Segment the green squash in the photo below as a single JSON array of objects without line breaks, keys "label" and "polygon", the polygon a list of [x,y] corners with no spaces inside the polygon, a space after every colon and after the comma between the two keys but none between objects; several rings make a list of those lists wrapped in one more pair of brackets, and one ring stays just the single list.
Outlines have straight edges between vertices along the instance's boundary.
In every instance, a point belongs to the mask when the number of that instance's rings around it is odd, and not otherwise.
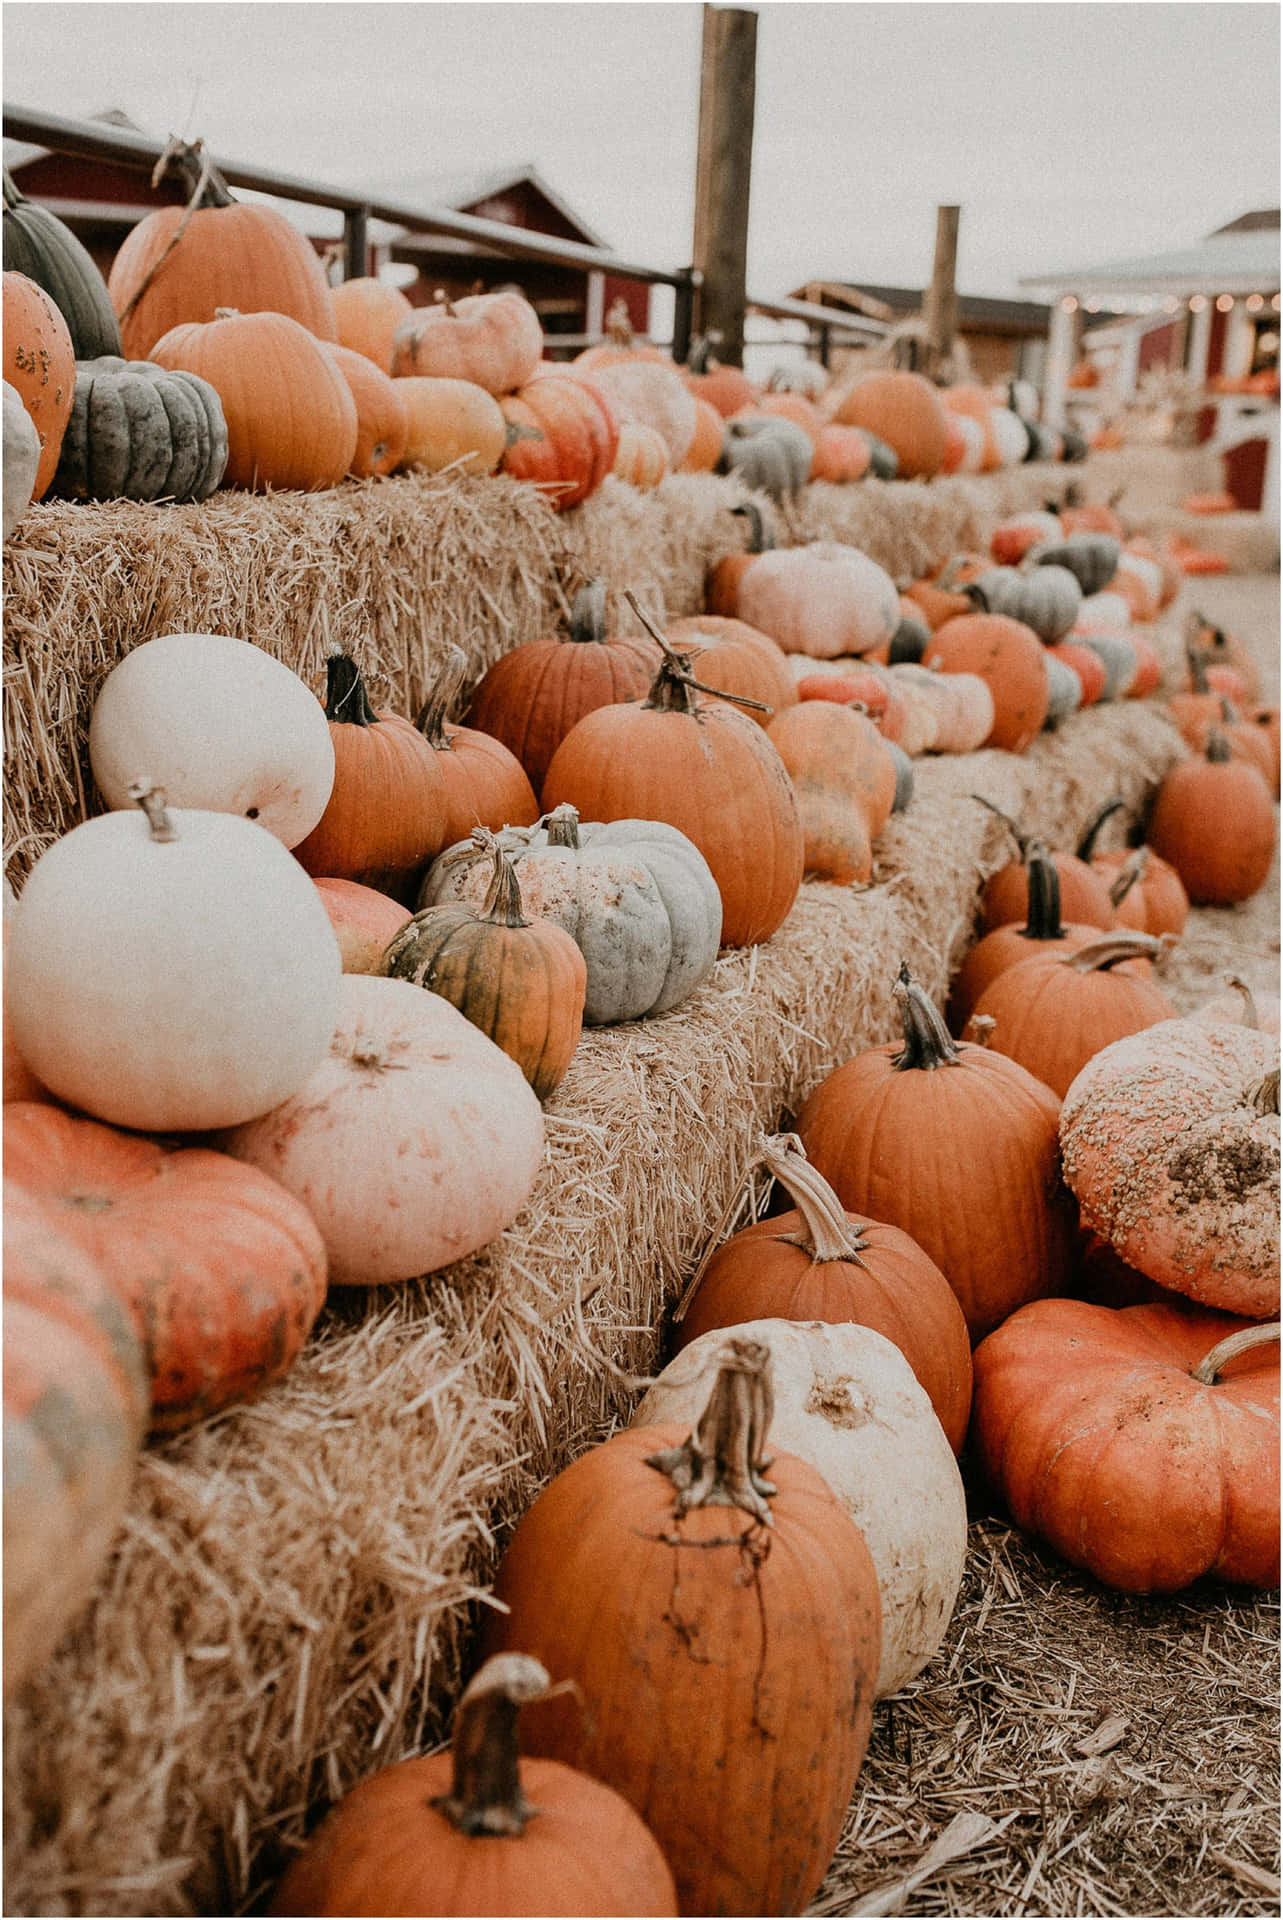
[{"label": "green squash", "polygon": [[123,352],[119,326],[104,279],[89,253],[68,226],[49,210],[23,196],[6,169],[3,173],[3,269],[23,273],[49,295],[67,323],[77,360]]},{"label": "green squash", "polygon": [[1104,590],[1115,577],[1122,551],[1121,542],[1113,535],[1101,532],[1081,532],[1055,542],[1043,543],[1034,548],[1028,557],[1030,564],[1068,568],[1078,581],[1084,595],[1091,595]]},{"label": "green squash", "polygon": [[228,449],[227,431],[219,395],[210,384],[192,373],[110,355],[77,362],[75,395],[51,492],[70,499],[203,500],[216,489],[225,469]]},{"label": "green squash", "polygon": [[793,421],[774,415],[736,417],[727,422],[718,470],[735,472],[748,487],[779,501],[786,495],[795,495],[808,480],[815,451],[810,436]]}]

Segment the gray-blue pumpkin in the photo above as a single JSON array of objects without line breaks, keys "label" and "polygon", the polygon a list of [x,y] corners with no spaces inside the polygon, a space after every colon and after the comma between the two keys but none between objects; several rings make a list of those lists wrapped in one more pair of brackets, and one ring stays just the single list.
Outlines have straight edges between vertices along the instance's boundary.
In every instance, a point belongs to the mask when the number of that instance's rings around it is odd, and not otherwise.
[{"label": "gray-blue pumpkin", "polygon": [[65,498],[82,500],[199,501],[215,492],[227,462],[228,436],[218,391],[195,374],[111,355],[77,361],[75,394],[51,491]]},{"label": "gray-blue pumpkin", "polygon": [[810,436],[795,422],[773,414],[728,419],[718,471],[736,473],[748,488],[763,492],[776,501],[796,494],[809,478],[815,450]]}]

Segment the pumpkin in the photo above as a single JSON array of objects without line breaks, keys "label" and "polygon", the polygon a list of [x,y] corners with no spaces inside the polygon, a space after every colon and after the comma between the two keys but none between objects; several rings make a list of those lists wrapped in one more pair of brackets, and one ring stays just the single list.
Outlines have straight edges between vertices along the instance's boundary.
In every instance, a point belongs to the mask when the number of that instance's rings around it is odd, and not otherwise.
[{"label": "pumpkin", "polygon": [[531,826],[540,812],[531,783],[517,758],[502,741],[479,729],[450,723],[445,716],[458,699],[469,665],[463,649],[450,645],[427,701],[414,722],[436,755],[443,782],[445,809],[442,843],[447,846],[465,838],[476,827]]},{"label": "pumpkin", "polygon": [[766,732],[793,780],[803,825],[805,871],[842,884],[868,881],[872,874],[871,845],[890,816],[896,788],[895,769],[875,724],[865,715],[829,702],[802,702],[770,719]]},{"label": "pumpkin", "polygon": [[[561,926],[577,943],[588,968],[583,1021],[595,1025],[657,1015],[679,1004],[707,977],[717,957],[722,917],[721,894],[704,858],[686,836],[658,821],[622,820],[611,823],[581,823],[573,806],[555,808],[537,827],[500,836],[515,865],[528,912]],[[483,900],[490,883],[488,857],[470,841],[448,849],[430,868],[420,895],[420,906]]]},{"label": "pumpkin", "polygon": [[[919,756],[935,749],[942,730],[948,732],[953,707],[947,696],[942,701],[935,683],[943,676],[931,675],[930,682],[920,677],[926,670],[910,669],[910,663],[900,663],[888,670],[898,695],[904,703],[906,711],[900,734],[900,742],[909,756]],[[992,724],[992,713],[987,724]]]},{"label": "pumpkin", "polygon": [[574,506],[594,492],[613,468],[622,425],[604,394],[586,382],[550,374],[531,381],[517,393],[503,397],[501,408],[509,439],[502,457],[503,471],[515,479],[527,480],[540,487],[559,511]]},{"label": "pumpkin", "polygon": [[391,473],[402,464],[409,438],[409,416],[403,390],[365,355],[337,344],[327,351],[348,386],[357,409],[358,427],[357,441],[349,471],[357,479]]},{"label": "pumpkin", "polygon": [[[1106,879],[1094,871],[1090,862],[1096,834],[1105,820],[1124,806],[1121,797],[1107,802],[1090,823],[1077,853],[1058,851],[1046,855],[1055,868],[1060,910],[1071,922],[1087,924],[1105,930],[1116,924]],[[1026,922],[1030,909],[1028,855],[1036,841],[1021,830],[1017,823],[983,796],[976,793],[970,796],[996,816],[1010,832],[1018,848],[1019,858],[996,870],[985,883],[980,900],[980,932],[986,934],[1001,926]]]},{"label": "pumpkin", "polygon": [[522,1707],[552,1691],[548,1673],[527,1655],[496,1655],[476,1672],[458,1701],[451,1751],[403,1760],[364,1779],[333,1807],[284,1875],[267,1910],[273,1915],[360,1916],[395,1911],[450,1916],[556,1913],[564,1915],[675,1915],[679,1909],[672,1874],[654,1838],[623,1798],[601,1783],[554,1760],[518,1759],[517,1722]]},{"label": "pumpkin", "polygon": [[903,1024],[903,1043],[869,1048],[836,1068],[809,1093],[796,1124],[808,1157],[830,1183],[844,1207],[900,1227],[936,1262],[958,1297],[974,1342],[1026,1301],[1059,1290],[1071,1261],[1071,1217],[1059,1180],[1056,1095],[1013,1061],[987,1048],[953,1042],[931,1001],[902,965],[895,992]]},{"label": "pumpkin", "polygon": [[1077,482],[1067,490],[1065,501],[1060,508],[1061,525],[1069,536],[1084,532],[1110,534],[1121,543],[1127,538],[1126,529],[1117,510],[1117,502],[1121,497],[1122,489],[1105,502],[1083,503],[1077,496]]},{"label": "pumpkin", "polygon": [[930,642],[931,629],[916,612],[909,612],[901,598],[901,616],[895,632],[888,644],[888,664],[919,664]]},{"label": "pumpkin", "polygon": [[1109,894],[1117,926],[1141,931],[1157,937],[1166,934],[1179,935],[1187,922],[1190,902],[1177,871],[1145,845],[1130,851],[1122,849],[1095,854],[1092,865],[1109,883]]},{"label": "pumpkin", "polygon": [[1039,566],[1024,570],[1011,567],[991,568],[967,585],[968,594],[980,611],[1009,616],[1030,628],[1049,645],[1065,636],[1075,624],[1083,594],[1075,577],[1068,569]]},{"label": "pumpkin", "polygon": [[1269,745],[1271,765],[1269,779],[1275,798],[1279,799],[1280,789],[1280,710],[1278,706],[1261,706],[1252,710],[1248,716],[1249,723],[1258,729]]},{"label": "pumpkin", "polygon": [[269,1173],[308,1207],[325,1243],[331,1285],[372,1285],[403,1281],[461,1260],[489,1243],[516,1218],[533,1188],[543,1155],[543,1112],[520,1067],[443,998],[402,980],[346,973],[330,1048],[298,1093],[261,1117],[222,1136],[221,1148]]},{"label": "pumpkin", "polygon": [[1162,594],[1162,573],[1157,563],[1124,547],[1120,555],[1116,572],[1110,584],[1112,591],[1120,592],[1128,602],[1133,620],[1147,622],[1154,620],[1159,613]]},{"label": "pumpkin", "polygon": [[309,875],[353,879],[395,896],[411,886],[419,871],[443,846],[449,806],[440,758],[418,728],[400,715],[372,708],[361,671],[349,655],[339,652],[328,658],[325,712],[334,752],[334,778],[330,796],[316,825],[295,848],[295,855]]},{"label": "pumpkin", "polygon": [[708,613],[738,618],[738,593],[743,576],[759,555],[776,547],[773,528],[756,501],[745,501],[728,510],[733,514],[749,521],[749,542],[747,550],[726,555],[710,569],[706,581],[705,597]]},{"label": "pumpkin", "polygon": [[1136,662],[1136,668],[1127,692],[1127,698],[1144,698],[1160,689],[1164,674],[1163,663],[1153,643],[1133,630],[1129,636]]},{"label": "pumpkin", "polygon": [[821,427],[816,441],[810,476],[811,480],[842,484],[852,483],[865,477],[871,471],[871,451],[868,440],[857,428],[828,423]]},{"label": "pumpkin", "polygon": [[[172,142],[161,164],[174,163],[191,191],[186,205],[153,208],[127,233],[112,262],[106,285],[120,323],[121,351],[131,360],[154,359],[156,342],[179,326],[212,324],[219,309],[287,317],[319,340],[337,340],[333,302],[320,258],[304,233],[274,207],[237,202],[201,144]],[[304,411],[287,422],[294,433],[302,433],[307,417]]]},{"label": "pumpkin", "polygon": [[498,401],[476,382],[447,377],[408,375],[393,382],[407,412],[407,436],[400,463],[401,470],[437,472],[449,467],[461,473],[483,475],[495,472],[505,457],[509,430],[507,418]]},{"label": "pumpkin", "polygon": [[1048,710],[1045,728],[1052,730],[1078,710],[1082,702],[1081,680],[1070,665],[1051,657],[1051,649],[1047,649],[1046,663],[1048,676]]},{"label": "pumpkin", "polygon": [[753,404],[758,396],[758,390],[741,368],[719,362],[711,352],[711,342],[705,337],[698,337],[692,342],[683,378],[692,394],[715,408],[725,419]]},{"label": "pumpkin", "polygon": [[971,1351],[966,1322],[952,1289],[937,1266],[903,1230],[844,1210],[831,1186],[808,1160],[796,1135],[768,1138],[758,1157],[795,1204],[793,1210],[763,1218],[725,1241],[703,1261],[692,1289],[676,1313],[678,1349],[717,1329],[731,1329],[744,1322],[775,1319],[859,1324],[887,1338],[903,1353],[933,1407],[955,1455],[966,1438],[971,1395]]},{"label": "pumpkin", "polygon": [[40,449],[31,499],[42,499],[52,483],[73,404],[76,362],[66,322],[47,292],[20,273],[6,270],[2,276],[4,380],[16,391],[35,428]]},{"label": "pumpkin", "polygon": [[978,1456],[1016,1521],[1110,1587],[1133,1593],[1175,1593],[1205,1575],[1265,1589],[1279,1580],[1278,1328],[1251,1328],[1229,1316],[1152,1303],[1117,1309],[1069,1300],[1047,1300],[1025,1307],[977,1349],[973,1430]]},{"label": "pumpkin", "polygon": [[489,829],[477,828],[472,843],[491,857],[491,886],[478,909],[463,901],[450,901],[420,909],[393,938],[383,955],[378,972],[390,978],[407,981],[445,998],[518,1064],[541,1102],[551,1094],[565,1076],[582,1031],[586,978],[585,961],[571,935],[553,921],[527,915],[511,855]]},{"label": "pumpkin", "polygon": [[1211,729],[1223,723],[1223,695],[1211,686],[1207,653],[1187,640],[1185,654],[1187,671],[1184,684],[1168,696],[1168,713],[1188,746],[1200,753],[1205,749]]},{"label": "pumpkin", "polygon": [[1215,995],[1186,1016],[1197,1024],[1229,1023],[1257,1031],[1279,1032],[1280,1016],[1277,996],[1270,1010],[1262,1012],[1250,987],[1239,975],[1227,974],[1225,978],[1227,992]]},{"label": "pumpkin", "polygon": [[[829,1866],[868,1742],[881,1639],[878,1582],[869,1551],[844,1505],[813,1467],[785,1451],[771,1450],[769,1481],[763,1473],[771,1406],[768,1352],[756,1342],[729,1340],[698,1423],[630,1427],[582,1454],[547,1486],[521,1519],[500,1564],[493,1592],[508,1611],[486,1616],[482,1651],[524,1648],[576,1688],[579,1700],[536,1703],[525,1716],[530,1751],[577,1764],[623,1794],[650,1827],[673,1868],[682,1913],[772,1915],[802,1912]],[[765,1808],[771,1819],[751,1818],[745,1810]]]},{"label": "pumpkin", "polygon": [[1072,633],[1076,639],[1086,639],[1127,633],[1130,625],[1130,608],[1125,598],[1108,588],[1084,597]]},{"label": "pumpkin", "polygon": [[777,502],[797,494],[810,477],[815,448],[808,434],[794,422],[768,415],[752,414],[727,420],[719,471],[734,473],[747,488],[764,493]]},{"label": "pumpkin", "polygon": [[999,467],[1006,468],[1021,464],[1030,456],[1031,444],[1026,423],[1010,408],[995,404],[990,411],[990,429],[997,452]]},{"label": "pumpkin", "polygon": [[278,312],[244,312],[219,307],[211,320],[179,324],[152,342],[150,356],[158,366],[197,374],[217,391],[227,426],[228,452],[222,484],[252,489],[291,488],[313,491],[336,486],[351,467],[357,444],[359,415],[350,388],[323,345],[301,323]]},{"label": "pumpkin", "polygon": [[241,817],[202,809],[165,809],[161,792],[140,781],[136,808],[91,818],[54,842],[35,863],[14,914],[6,959],[6,1002],[17,1046],[31,1070],[57,1097],[117,1126],[156,1131],[195,1131],[234,1124],[263,1112],[297,1090],[330,1043],[340,976],[337,944],[315,890],[277,838]]},{"label": "pumpkin", "polygon": [[917,700],[928,705],[934,717],[934,726],[916,750],[943,753],[971,753],[982,747],[992,733],[995,717],[994,697],[986,681],[975,673],[950,673],[904,664],[893,669],[896,682]]},{"label": "pumpkin", "polygon": [[696,396],[695,412],[696,418],[695,433],[690,445],[677,470],[683,472],[712,472],[717,466],[722,454],[724,435],[724,421],[722,413],[709,401]]},{"label": "pumpkin", "polygon": [[1029,551],[1030,562],[1037,566],[1046,565],[1069,571],[1075,578],[1084,596],[1094,596],[1107,588],[1115,577],[1122,552],[1121,542],[1113,534],[1082,532],[1063,538],[1053,535]]},{"label": "pumpkin", "polygon": [[973,383],[959,383],[940,390],[939,396],[947,415],[968,422],[980,429],[979,446],[974,465],[968,465],[966,471],[989,472],[997,470],[1001,465],[1001,456],[993,426],[994,398],[984,387]]},{"label": "pumpkin", "polygon": [[1222,711],[1219,729],[1229,746],[1231,758],[1247,762],[1257,768],[1269,789],[1274,785],[1275,763],[1270,742],[1259,728],[1240,717],[1238,708],[1222,696]]},{"label": "pumpkin", "polygon": [[1211,1307],[1264,1319],[1279,1312],[1278,1037],[1249,1027],[1170,1019],[1098,1052],[1076,1077],[1062,1111],[1061,1132],[1066,1180],[1077,1197],[1085,1224],[1111,1244],[1122,1259],[1161,1285]]},{"label": "pumpkin", "polygon": [[629,358],[581,372],[572,365],[570,376],[604,396],[612,412],[622,421],[630,418],[657,431],[666,444],[671,467],[679,467],[694,438],[696,426],[694,399],[672,361],[652,362]]},{"label": "pumpkin", "polygon": [[994,560],[1001,566],[1017,566],[1032,549],[1060,539],[1061,524],[1057,514],[1049,510],[1038,510],[1010,516],[996,524],[990,537],[990,552]]},{"label": "pumpkin", "polygon": [[542,786],[555,750],[579,719],[600,707],[638,699],[647,693],[662,655],[648,636],[608,633],[606,625],[606,582],[598,576],[581,587],[573,600],[567,633],[521,643],[492,664],[472,694],[469,713],[472,724],[507,745],[523,767],[537,793]]},{"label": "pumpkin", "polygon": [[[1137,651],[1127,633],[1121,631],[1082,635],[1083,643],[1097,655],[1105,670],[1105,684],[1099,699],[1103,702],[1126,697],[1130,691],[1139,670],[1140,662]],[[1074,629],[1075,638],[1079,636],[1079,629]]]},{"label": "pumpkin", "polygon": [[932,577],[911,581],[903,596],[915,606],[932,634],[949,619],[974,613],[974,602],[957,583],[958,566],[956,561],[950,561]]},{"label": "pumpkin", "polygon": [[1025,752],[1045,723],[1049,699],[1046,663],[1038,636],[1021,621],[999,614],[974,613],[947,621],[935,631],[922,663],[929,668],[937,662],[944,673],[974,673],[986,681],[994,698],[995,719],[985,744],[1015,752]]},{"label": "pumpkin", "polygon": [[344,973],[376,974],[386,945],[411,917],[411,909],[375,890],[352,881],[333,877],[314,878],[314,884],[330,919],[339,947],[341,966]]},{"label": "pumpkin", "polygon": [[23,196],[6,168],[3,172],[3,270],[19,272],[46,292],[66,322],[77,361],[122,353],[119,327],[103,277],[91,255],[67,224],[48,208]]},{"label": "pumpkin", "polygon": [[669,353],[648,341],[639,340],[634,332],[626,299],[616,296],[605,316],[606,339],[581,350],[574,358],[573,364],[584,370],[613,365],[626,360],[638,360],[672,367],[675,363]]},{"label": "pumpkin", "polygon": [[1277,838],[1275,809],[1267,783],[1256,767],[1231,757],[1229,744],[1220,728],[1212,728],[1204,752],[1172,767],[1160,786],[1150,816],[1147,839],[1154,852],[1176,869],[1191,901],[1199,905],[1228,905],[1250,898],[1264,885],[1271,869]]},{"label": "pumpkin", "polygon": [[1071,952],[1100,936],[1100,925],[1062,922],[1060,884],[1056,863],[1043,843],[1036,839],[1029,841],[1023,855],[1028,901],[1024,925],[1004,922],[983,935],[968,952],[950,984],[947,1014],[951,1030],[959,1034],[987,986],[1009,967],[1019,964],[1033,953],[1053,952],[1059,954]]},{"label": "pumpkin", "polygon": [[784,650],[822,658],[858,654],[886,645],[900,623],[899,601],[893,580],[880,565],[853,547],[824,541],[762,554],[740,578],[737,597],[738,616],[771,636]]},{"label": "pumpkin", "polygon": [[542,803],[547,812],[568,801],[585,819],[661,819],[686,834],[704,856],[718,884],[723,903],[722,946],[747,946],[770,937],[791,910],[803,873],[803,829],[792,782],[768,734],[723,699],[701,699],[688,657],[671,650],[629,592],[626,599],[665,653],[646,699],[591,711],[568,732],[551,759],[542,789]]},{"label": "pumpkin", "polygon": [[898,813],[906,810],[912,802],[914,787],[914,777],[913,762],[901,745],[888,739],[888,748],[896,770],[897,782],[892,811]]},{"label": "pumpkin", "polygon": [[658,430],[634,420],[625,420],[620,428],[618,444],[611,470],[616,477],[642,490],[650,490],[658,485],[670,468],[668,446]]},{"label": "pumpkin", "polygon": [[936,388],[923,376],[905,371],[877,371],[860,375],[838,395],[829,413],[836,423],[865,427],[888,444],[897,455],[900,478],[931,478],[943,465],[946,443],[946,412]]},{"label": "pumpkin", "polygon": [[245,815],[291,848],[313,830],[325,811],[335,780],[335,755],[331,730],[315,697],[295,672],[257,646],[225,634],[162,634],[137,646],[113,667],[98,692],[89,719],[89,756],[95,780],[108,808],[121,809],[135,805],[130,789],[141,767],[175,805]]},{"label": "pumpkin", "polygon": [[1212,622],[1195,610],[1186,622],[1186,656],[1195,651],[1201,656],[1210,677],[1219,670],[1228,669],[1241,678],[1243,689],[1242,699],[1255,699],[1260,693],[1260,670],[1252,649],[1231,633]]},{"label": "pumpkin", "polygon": [[38,432],[17,390],[6,379],[3,383],[3,485],[2,489],[3,521],[3,538],[6,542],[31,505],[41,458],[41,447]]},{"label": "pumpkin", "polygon": [[4,1321],[3,1682],[6,1700],[42,1665],[89,1598],[127,1507],[146,1418],[148,1391],[141,1349],[130,1318],[95,1260],[59,1229],[35,1196],[6,1181],[3,1198],[3,1317]]},{"label": "pumpkin", "polygon": [[1161,950],[1157,941],[1142,933],[1114,931],[1067,952],[1037,951],[992,979],[974,1002],[973,1019],[990,1018],[995,1023],[989,1047],[1017,1061],[1062,1098],[1077,1073],[1095,1054],[1115,1040],[1172,1017],[1175,1009],[1152,977],[1151,961]]},{"label": "pumpkin", "polygon": [[218,393],[208,382],[182,369],[166,370],[151,362],[127,362],[117,356],[77,362],[74,400],[53,482],[54,493],[72,499],[202,500],[214,492],[223,477],[228,455],[227,429]]},{"label": "pumpkin", "polygon": [[665,635],[670,645],[694,660],[700,679],[714,692],[750,698],[772,712],[745,709],[765,727],[773,713],[795,705],[801,695],[790,673],[788,659],[774,639],[742,620],[727,616],[697,615],[668,622]]},{"label": "pumpkin", "polygon": [[[796,681],[796,697],[801,700],[822,699],[845,705],[856,705],[871,718],[885,740],[898,740],[902,735],[907,714],[907,704],[902,693],[876,665],[861,666],[857,661],[849,670],[830,671],[837,663],[825,662],[822,670],[809,671]],[[803,664],[806,656],[793,656],[794,664]]]},{"label": "pumpkin", "polygon": [[1074,640],[1064,640],[1046,649],[1048,663],[1054,660],[1065,666],[1074,674],[1079,686],[1079,701],[1082,708],[1094,705],[1103,695],[1106,683],[1106,671],[1102,658],[1089,646]]},{"label": "pumpkin", "polygon": [[[856,1323],[757,1318],[735,1326],[734,1338],[768,1350],[773,1393],[771,1443],[815,1468],[846,1507],[864,1539],[876,1571],[881,1605],[881,1655],[873,1692],[880,1699],[898,1692],[930,1663],[948,1628],[962,1577],[967,1535],[966,1500],[957,1463],[931,1403],[899,1348],[881,1333]],[[707,1378],[728,1338],[722,1329],[703,1334],[665,1367],[634,1410],[634,1426],[694,1422],[707,1398]]]},{"label": "pumpkin", "polygon": [[438,288],[432,306],[416,307],[399,323],[393,336],[391,374],[450,379],[474,383],[496,398],[524,387],[542,358],[544,340],[538,313],[524,295],[513,289],[467,296],[454,301]]},{"label": "pumpkin", "polygon": [[385,374],[391,374],[393,339],[398,325],[415,311],[403,291],[370,276],[357,276],[343,282],[332,290],[331,297],[338,343],[345,348],[361,354]]},{"label": "pumpkin", "polygon": [[775,387],[773,375],[765,390],[743,409],[737,411],[732,419],[749,417],[755,415],[784,418],[801,427],[810,439],[814,450],[827,423],[823,413],[815,402],[800,393]]},{"label": "pumpkin", "polygon": [[259,1391],[288,1371],[326,1298],[324,1246],[309,1213],[272,1180],[220,1153],[193,1146],[176,1151],[47,1105],[16,1103],[5,1114],[3,1177],[40,1202],[57,1229],[90,1255],[131,1315],[143,1349],[150,1385],[151,1429],[159,1433],[179,1430]]}]

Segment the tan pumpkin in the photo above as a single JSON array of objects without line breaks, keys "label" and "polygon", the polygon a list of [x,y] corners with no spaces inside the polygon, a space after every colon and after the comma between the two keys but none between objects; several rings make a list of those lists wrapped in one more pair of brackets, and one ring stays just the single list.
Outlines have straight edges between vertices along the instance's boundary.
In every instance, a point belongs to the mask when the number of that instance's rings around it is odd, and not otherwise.
[{"label": "tan pumpkin", "polygon": [[634,419],[625,419],[620,427],[618,443],[611,471],[618,478],[642,490],[650,490],[656,487],[670,469],[669,446],[657,429]]},{"label": "tan pumpkin", "polygon": [[497,470],[504,454],[509,429],[497,400],[478,382],[450,377],[406,375],[395,382],[407,412],[407,437],[400,468],[436,472],[455,465],[461,473],[488,474]]},{"label": "tan pumpkin", "polygon": [[583,372],[572,362],[572,374],[603,395],[622,424],[630,419],[658,431],[667,448],[671,467],[680,467],[695,437],[696,421],[694,398],[673,363],[651,362],[630,357]]},{"label": "tan pumpkin", "polygon": [[807,546],[764,552],[741,574],[736,598],[737,616],[770,635],[785,650],[823,658],[862,654],[886,645],[900,621],[898,593],[889,574],[866,554],[835,542],[811,542]]},{"label": "tan pumpkin", "polygon": [[710,401],[696,397],[696,419],[695,432],[686,454],[676,470],[683,472],[713,472],[721,458],[724,436],[724,417]]},{"label": "tan pumpkin", "polygon": [[431,306],[416,308],[398,325],[393,337],[391,372],[395,377],[412,376],[461,381],[478,385],[493,397],[522,388],[541,360],[544,344],[542,327],[537,312],[523,294],[513,290],[467,296],[453,301],[439,288]]}]

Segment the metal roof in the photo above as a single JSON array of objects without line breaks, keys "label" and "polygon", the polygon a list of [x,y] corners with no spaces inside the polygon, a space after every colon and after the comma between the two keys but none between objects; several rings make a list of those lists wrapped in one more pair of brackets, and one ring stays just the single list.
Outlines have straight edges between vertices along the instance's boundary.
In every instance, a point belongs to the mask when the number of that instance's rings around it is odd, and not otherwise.
[{"label": "metal roof", "polygon": [[[960,325],[990,325],[1037,333],[1045,332],[1050,310],[1045,303],[963,294],[956,295]],[[813,282],[809,286],[826,288],[832,296],[839,296],[842,292],[869,297],[870,301],[899,317],[920,311],[924,298],[923,290],[878,285],[873,283]],[[793,297],[806,297],[804,288]]]},{"label": "metal roof", "polygon": [[1236,224],[1186,248],[1022,277],[1020,284],[1059,293],[1099,292],[1120,296],[1177,293],[1272,293],[1280,288],[1280,240],[1278,228],[1243,228]]}]

